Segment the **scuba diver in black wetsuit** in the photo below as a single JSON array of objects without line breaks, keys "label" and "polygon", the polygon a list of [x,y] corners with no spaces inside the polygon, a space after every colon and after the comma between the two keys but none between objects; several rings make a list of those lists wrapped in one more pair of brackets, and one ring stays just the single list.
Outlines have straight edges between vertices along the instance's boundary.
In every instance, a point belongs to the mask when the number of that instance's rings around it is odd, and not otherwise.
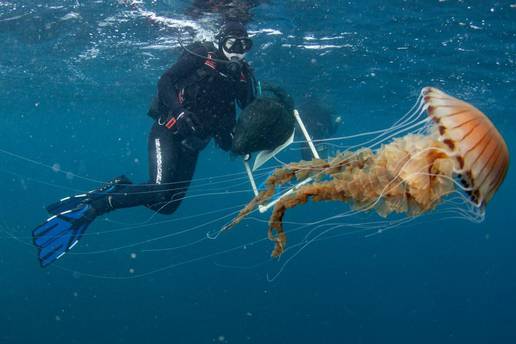
[{"label": "scuba diver in black wetsuit", "polygon": [[255,99],[255,78],[244,57],[253,45],[244,26],[238,22],[227,22],[217,36],[217,43],[196,43],[186,48],[176,63],[163,74],[158,83],[158,92],[148,113],[155,121],[150,132],[148,144],[150,181],[146,184],[135,185],[123,175],[88,193],[65,198],[47,207],[47,211],[54,215],[33,231],[34,243],[38,249],[39,262],[44,267],[58,259],[76,244],[88,226],[95,218],[112,210],[143,205],[161,214],[172,214],[178,207],[187,190],[194,172],[199,153],[213,137],[218,146],[227,152],[231,147],[233,130],[236,120],[236,103],[242,109]]}]

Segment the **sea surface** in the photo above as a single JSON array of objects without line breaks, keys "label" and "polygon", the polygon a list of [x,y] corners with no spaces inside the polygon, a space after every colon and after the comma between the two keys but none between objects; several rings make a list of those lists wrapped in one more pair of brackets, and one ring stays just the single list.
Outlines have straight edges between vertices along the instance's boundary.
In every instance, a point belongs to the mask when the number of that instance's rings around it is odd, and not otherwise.
[{"label": "sea surface", "polygon": [[[147,137],[152,121],[146,114],[160,76],[182,52],[179,43],[213,38],[220,24],[220,13],[189,17],[190,1],[168,0],[123,1],[95,0],[26,1],[0,0],[0,305],[0,343],[500,343],[516,343],[516,206],[516,177],[512,167],[480,224],[465,216],[449,216],[446,206],[400,226],[390,224],[404,217],[383,219],[373,212],[332,219],[327,226],[308,225],[350,210],[344,203],[308,204],[286,213],[286,227],[291,250],[278,260],[269,258],[273,245],[267,238],[267,215],[256,214],[229,232],[218,231],[253,195],[240,160],[211,145],[202,153],[188,197],[173,216],[161,216],[141,207],[114,212],[94,222],[75,249],[46,270],[39,266],[31,236],[32,229],[48,217],[43,206],[65,196],[90,190],[123,173],[136,182],[147,181]],[[516,96],[516,3],[512,1],[454,1],[436,0],[288,1],[270,0],[252,9],[248,26],[255,44],[248,57],[259,80],[280,84],[298,101],[312,95],[331,108],[343,119],[336,136],[346,136],[387,128],[410,109],[424,86],[433,86],[477,106],[491,118],[513,152],[516,142],[515,100]],[[269,169],[301,158],[293,146],[268,165]]]}]

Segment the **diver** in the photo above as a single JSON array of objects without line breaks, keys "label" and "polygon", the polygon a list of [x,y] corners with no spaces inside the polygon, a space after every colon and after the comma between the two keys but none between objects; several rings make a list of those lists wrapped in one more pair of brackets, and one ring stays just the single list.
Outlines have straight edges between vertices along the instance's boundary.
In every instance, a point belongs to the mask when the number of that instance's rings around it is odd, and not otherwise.
[{"label": "diver", "polygon": [[253,45],[243,24],[232,20],[223,25],[214,42],[197,42],[185,48],[178,60],[159,78],[157,95],[154,99],[148,113],[154,120],[148,139],[149,172],[150,180],[144,184],[134,184],[125,176],[118,177],[97,189],[87,193],[65,198],[46,207],[52,216],[32,232],[41,267],[45,267],[58,259],[74,246],[95,218],[113,210],[138,206],[143,206],[162,214],[171,214],[175,212],[185,195],[194,173],[198,156],[212,138],[221,149],[228,151],[232,144],[232,133],[236,120],[236,103],[242,109],[255,99],[256,93],[256,83],[252,70],[244,58]]}]

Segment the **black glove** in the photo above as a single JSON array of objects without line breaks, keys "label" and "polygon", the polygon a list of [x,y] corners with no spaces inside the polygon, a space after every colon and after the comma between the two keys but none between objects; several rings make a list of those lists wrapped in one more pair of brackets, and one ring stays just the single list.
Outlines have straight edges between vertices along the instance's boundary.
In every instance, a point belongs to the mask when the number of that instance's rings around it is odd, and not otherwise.
[{"label": "black glove", "polygon": [[215,136],[215,140],[217,144],[221,149],[225,151],[228,151],[232,148],[233,134],[232,132],[226,132],[222,134],[218,134]]},{"label": "black glove", "polygon": [[187,137],[192,135],[197,136],[203,136],[203,128],[202,123],[197,115],[187,110],[181,110],[177,116],[170,115],[166,116],[163,120],[162,118],[159,123],[169,129],[174,131],[174,133],[179,135],[183,137]]}]

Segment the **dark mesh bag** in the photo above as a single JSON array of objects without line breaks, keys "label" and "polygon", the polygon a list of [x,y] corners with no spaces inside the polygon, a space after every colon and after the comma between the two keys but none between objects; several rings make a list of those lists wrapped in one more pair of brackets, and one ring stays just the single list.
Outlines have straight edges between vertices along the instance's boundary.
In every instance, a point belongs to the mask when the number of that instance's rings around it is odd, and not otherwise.
[{"label": "dark mesh bag", "polygon": [[236,124],[232,146],[232,152],[242,155],[264,150],[271,150],[277,147],[286,141],[290,136],[294,130],[295,120],[293,113],[294,105],[291,97],[281,88],[269,85],[264,85],[262,89],[262,95],[258,97],[241,112]]}]

